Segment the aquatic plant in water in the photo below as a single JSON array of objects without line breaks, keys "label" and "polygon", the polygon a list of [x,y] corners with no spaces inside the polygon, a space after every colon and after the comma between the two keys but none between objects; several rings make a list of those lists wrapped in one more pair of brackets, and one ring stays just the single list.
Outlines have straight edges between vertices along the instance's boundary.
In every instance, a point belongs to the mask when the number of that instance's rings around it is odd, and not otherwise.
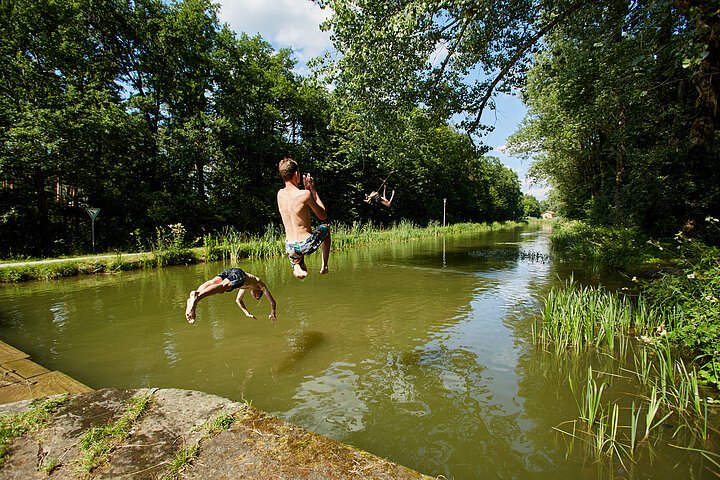
[{"label": "aquatic plant in water", "polygon": [[[635,461],[640,446],[649,445],[655,431],[661,436],[664,423],[671,418],[676,425],[674,432],[676,442],[680,442],[679,432],[684,430],[691,447],[695,439],[705,445],[711,435],[720,433],[709,428],[708,402],[703,401],[697,372],[676,356],[665,334],[664,326],[674,324],[673,312],[668,313],[651,307],[640,297],[635,301],[591,287],[580,287],[571,280],[563,290],[553,290],[547,295],[539,324],[533,325],[533,339],[536,344],[558,356],[576,356],[585,351],[607,352],[622,360],[628,352],[631,356],[633,368],[622,368],[618,374],[608,372],[600,373],[589,367],[583,384],[573,380],[573,374],[568,378],[578,406],[578,421],[571,421],[573,429],[557,427],[562,433],[584,442],[595,460],[612,462],[617,459],[624,466]],[[618,404],[618,398],[608,398],[607,380],[613,377],[634,377],[647,394],[638,393],[631,406],[625,409]],[[634,342],[634,348],[628,348],[627,338]]]}]

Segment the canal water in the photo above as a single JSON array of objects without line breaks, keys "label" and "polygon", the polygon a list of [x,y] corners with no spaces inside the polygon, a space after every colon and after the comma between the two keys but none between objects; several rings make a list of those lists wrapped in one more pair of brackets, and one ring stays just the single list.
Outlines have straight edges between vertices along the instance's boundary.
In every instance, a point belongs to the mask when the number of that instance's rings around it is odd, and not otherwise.
[{"label": "canal water", "polygon": [[695,452],[661,445],[626,469],[598,465],[556,428],[578,417],[578,407],[568,385],[568,374],[586,371],[587,365],[570,365],[535,348],[531,340],[531,326],[543,295],[573,275],[576,280],[598,282],[583,277],[584,271],[547,260],[549,234],[538,226],[332,252],[329,275],[318,276],[319,258],[308,257],[309,277],[301,282],[293,278],[287,260],[243,261],[240,266],[264,279],[278,302],[277,323],[269,322],[267,301],[245,300],[258,320],[246,319],[234,302],[236,292],[208,297],[198,304],[196,324],[190,325],[184,319],[185,300],[191,290],[229,265],[215,263],[0,287],[0,339],[30,354],[39,364],[62,371],[93,388],[169,387],[198,390],[242,401],[299,425],[431,475],[459,479],[504,478],[529,479],[658,478],[713,478]]}]

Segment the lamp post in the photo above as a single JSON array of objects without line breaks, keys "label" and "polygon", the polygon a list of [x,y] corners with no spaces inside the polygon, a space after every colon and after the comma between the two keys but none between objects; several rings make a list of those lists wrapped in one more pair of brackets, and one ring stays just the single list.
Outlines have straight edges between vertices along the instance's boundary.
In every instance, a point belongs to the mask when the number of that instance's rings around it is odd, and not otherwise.
[{"label": "lamp post", "polygon": [[447,226],[446,225],[446,208],[447,198],[443,198],[443,227]]}]

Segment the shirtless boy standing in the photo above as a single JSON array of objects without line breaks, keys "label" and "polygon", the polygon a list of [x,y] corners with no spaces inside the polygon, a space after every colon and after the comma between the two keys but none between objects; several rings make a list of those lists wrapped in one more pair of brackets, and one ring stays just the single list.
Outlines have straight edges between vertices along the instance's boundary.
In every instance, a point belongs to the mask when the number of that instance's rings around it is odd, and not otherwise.
[{"label": "shirtless boy standing", "polygon": [[328,273],[328,262],[330,250],[330,237],[328,225],[324,223],[318,226],[315,230],[311,230],[310,215],[310,209],[321,222],[327,221],[326,209],[315,188],[313,178],[307,173],[303,178],[305,190],[300,189],[300,172],[296,161],[290,158],[284,158],[279,163],[279,172],[285,184],[284,188],[280,189],[277,194],[277,200],[279,209],[286,232],[286,251],[293,269],[294,276],[299,279],[307,276],[307,270],[304,260],[304,256],[313,253],[320,246],[322,255],[321,274]]},{"label": "shirtless boy standing", "polygon": [[249,312],[243,301],[244,295],[248,290],[255,300],[260,300],[264,293],[271,305],[270,320],[276,321],[276,303],[269,290],[265,284],[257,277],[239,268],[229,268],[220,273],[216,276],[200,285],[196,290],[191,291],[186,304],[186,320],[190,323],[194,323],[196,314],[196,308],[198,301],[210,295],[228,292],[236,288],[239,290],[236,298],[236,302],[243,312],[249,318],[256,319],[256,317]]}]

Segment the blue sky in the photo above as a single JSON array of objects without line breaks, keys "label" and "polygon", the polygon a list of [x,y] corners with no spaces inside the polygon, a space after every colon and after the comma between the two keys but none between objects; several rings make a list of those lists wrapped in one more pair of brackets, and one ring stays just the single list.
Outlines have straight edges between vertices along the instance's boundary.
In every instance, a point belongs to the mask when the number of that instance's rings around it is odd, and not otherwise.
[{"label": "blue sky", "polygon": [[[251,35],[259,34],[276,48],[291,48],[298,62],[298,73],[307,73],[306,64],[309,60],[332,49],[329,33],[320,31],[319,24],[327,17],[327,12],[321,9],[310,0],[220,0],[220,19],[237,32],[244,32]],[[525,178],[529,165],[529,161],[509,156],[497,149],[505,145],[507,137],[514,132],[526,112],[526,108],[518,98],[502,94],[496,99],[497,110],[486,112],[483,119],[486,124],[495,125],[495,130],[483,138],[482,142],[494,148],[489,154],[497,157],[507,166],[517,172],[522,185],[523,192],[532,194],[541,199],[545,196],[545,189],[530,186]]]}]

